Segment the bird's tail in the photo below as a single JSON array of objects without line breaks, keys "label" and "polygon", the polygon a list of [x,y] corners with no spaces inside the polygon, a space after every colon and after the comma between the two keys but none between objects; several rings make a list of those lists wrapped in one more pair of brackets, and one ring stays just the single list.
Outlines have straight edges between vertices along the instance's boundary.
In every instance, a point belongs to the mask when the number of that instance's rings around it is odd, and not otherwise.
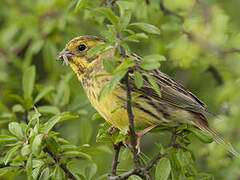
[{"label": "bird's tail", "polygon": [[226,141],[215,131],[210,127],[205,119],[206,118],[195,121],[196,126],[202,130],[212,135],[215,142],[221,145],[229,152],[235,156],[239,159],[240,159],[240,154],[234,149],[230,143]]}]

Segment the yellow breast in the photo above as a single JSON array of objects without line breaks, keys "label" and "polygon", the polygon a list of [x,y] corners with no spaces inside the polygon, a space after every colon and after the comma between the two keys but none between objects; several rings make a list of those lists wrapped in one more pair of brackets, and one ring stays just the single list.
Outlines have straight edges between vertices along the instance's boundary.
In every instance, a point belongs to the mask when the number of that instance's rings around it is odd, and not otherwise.
[{"label": "yellow breast", "polygon": [[[124,127],[128,126],[128,117],[126,107],[126,92],[119,86],[117,86],[111,93],[107,93],[101,100],[99,103],[98,99],[98,96],[100,92],[101,88],[102,87],[98,85],[105,79],[106,81],[106,78],[101,78],[102,77],[95,79],[93,84],[95,84],[95,86],[84,86],[85,91],[89,99],[89,100],[93,106],[100,114],[104,119],[112,124],[116,127],[120,129],[124,128]],[[159,119],[150,115],[142,110],[133,106],[132,110],[133,110],[134,119],[135,127],[138,129],[143,129],[151,125],[159,123]],[[150,105],[148,105],[143,101],[140,99],[136,100],[134,100],[133,103],[136,103],[144,109],[151,109]]]}]

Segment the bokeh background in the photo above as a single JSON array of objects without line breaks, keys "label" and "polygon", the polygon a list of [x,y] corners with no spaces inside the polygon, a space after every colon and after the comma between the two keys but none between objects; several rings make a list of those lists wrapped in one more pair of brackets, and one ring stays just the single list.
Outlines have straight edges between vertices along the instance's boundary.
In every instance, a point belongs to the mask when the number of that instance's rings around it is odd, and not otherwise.
[{"label": "bokeh background", "polygon": [[[56,124],[54,131],[59,133],[59,137],[63,138],[73,145],[80,146],[84,145],[93,147],[86,152],[92,156],[91,174],[87,179],[103,179],[111,167],[112,148],[110,143],[96,143],[96,136],[99,128],[103,126],[104,120],[100,118],[92,121],[92,115],[96,112],[89,103],[80,83],[69,67],[63,65],[55,60],[59,51],[64,48],[66,43],[74,37],[81,35],[94,35],[101,36],[101,32],[107,31],[107,24],[111,24],[105,17],[95,13],[102,1],[96,0],[53,0],[49,1],[39,0],[0,0],[0,130],[1,134],[6,133],[10,122],[24,123],[25,115],[29,116],[34,112],[34,108],[26,108],[19,99],[24,93],[22,86],[23,72],[34,64],[36,71],[35,83],[31,97],[36,97],[45,87],[49,88],[46,94],[38,101],[34,105],[42,115],[39,123],[45,122],[51,117],[61,112],[69,112],[79,117]],[[138,42],[129,41],[128,44],[133,51],[141,56],[160,53],[166,57],[167,61],[161,63],[160,69],[180,82],[207,104],[209,110],[218,114],[218,118],[208,118],[211,126],[223,135],[240,153],[240,134],[239,130],[240,120],[240,27],[239,14],[240,1],[232,0],[167,0],[163,1],[157,0],[117,0],[115,9],[118,15],[119,9],[127,9],[132,12],[131,22],[144,22],[152,24],[159,28],[161,32],[159,35],[148,35],[140,38]],[[192,136],[190,148],[196,157],[194,164],[198,172],[210,173],[209,179],[226,180],[236,180],[240,178],[240,160],[228,155],[225,150],[215,143],[205,144]],[[156,143],[166,145],[169,139],[169,133],[149,134],[143,138],[142,150],[146,157],[152,157],[158,150]],[[26,173],[22,170],[5,171],[0,167],[0,179],[27,179]],[[125,170],[132,166],[128,150],[124,149],[121,153],[120,169]],[[7,142],[2,140],[0,136],[0,158],[2,163],[9,147]],[[74,169],[88,168],[78,163]],[[126,37],[128,32],[122,32],[122,37]],[[141,29],[135,31],[141,33]]]}]

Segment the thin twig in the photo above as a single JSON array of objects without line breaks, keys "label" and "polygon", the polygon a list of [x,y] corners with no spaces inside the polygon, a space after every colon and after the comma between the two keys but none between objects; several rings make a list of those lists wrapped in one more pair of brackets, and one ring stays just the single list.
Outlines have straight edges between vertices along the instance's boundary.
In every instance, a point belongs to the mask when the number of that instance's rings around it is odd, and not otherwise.
[{"label": "thin twig", "polygon": [[[71,172],[67,169],[66,164],[62,162],[60,165],[60,166],[65,173],[67,178],[74,179],[72,180],[77,180]],[[53,154],[47,147],[42,150],[46,153],[47,153],[54,159],[55,163],[59,163],[60,159],[60,157],[59,157],[54,154]]]},{"label": "thin twig", "polygon": [[179,20],[180,18],[180,20],[183,24],[184,20],[183,17],[179,15],[175,12],[168,9],[164,6],[163,0],[160,0],[159,4],[160,8],[164,14],[171,15],[177,17]]},{"label": "thin twig", "polygon": [[166,153],[162,154],[163,153],[158,153],[149,163],[148,162],[144,168],[144,171],[147,171],[151,169],[158,161],[160,159],[163,157],[165,157],[167,154]]},{"label": "thin twig", "polygon": [[132,147],[133,157],[135,167],[140,167],[140,164],[138,152],[136,148],[137,142],[137,136],[135,132],[134,125],[134,118],[132,110],[131,95],[131,91],[129,85],[129,76],[128,71],[125,78],[126,89],[127,91],[127,109],[129,124],[130,135],[130,139]]},{"label": "thin twig", "polygon": [[118,163],[119,154],[122,144],[122,142],[120,142],[116,144],[113,144],[114,150],[114,154],[112,162],[111,171],[111,172],[109,176],[115,176],[116,174],[117,167],[119,162]]}]

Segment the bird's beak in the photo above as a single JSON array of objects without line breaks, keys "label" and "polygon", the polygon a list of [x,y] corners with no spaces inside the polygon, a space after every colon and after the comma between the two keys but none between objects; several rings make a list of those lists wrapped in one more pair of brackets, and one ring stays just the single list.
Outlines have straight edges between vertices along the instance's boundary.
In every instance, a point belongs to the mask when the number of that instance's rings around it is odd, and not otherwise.
[{"label": "bird's beak", "polygon": [[65,47],[58,55],[56,60],[61,61],[63,61],[63,66],[64,64],[68,65],[69,63],[68,64],[69,59],[72,55],[72,53],[70,53]]}]

